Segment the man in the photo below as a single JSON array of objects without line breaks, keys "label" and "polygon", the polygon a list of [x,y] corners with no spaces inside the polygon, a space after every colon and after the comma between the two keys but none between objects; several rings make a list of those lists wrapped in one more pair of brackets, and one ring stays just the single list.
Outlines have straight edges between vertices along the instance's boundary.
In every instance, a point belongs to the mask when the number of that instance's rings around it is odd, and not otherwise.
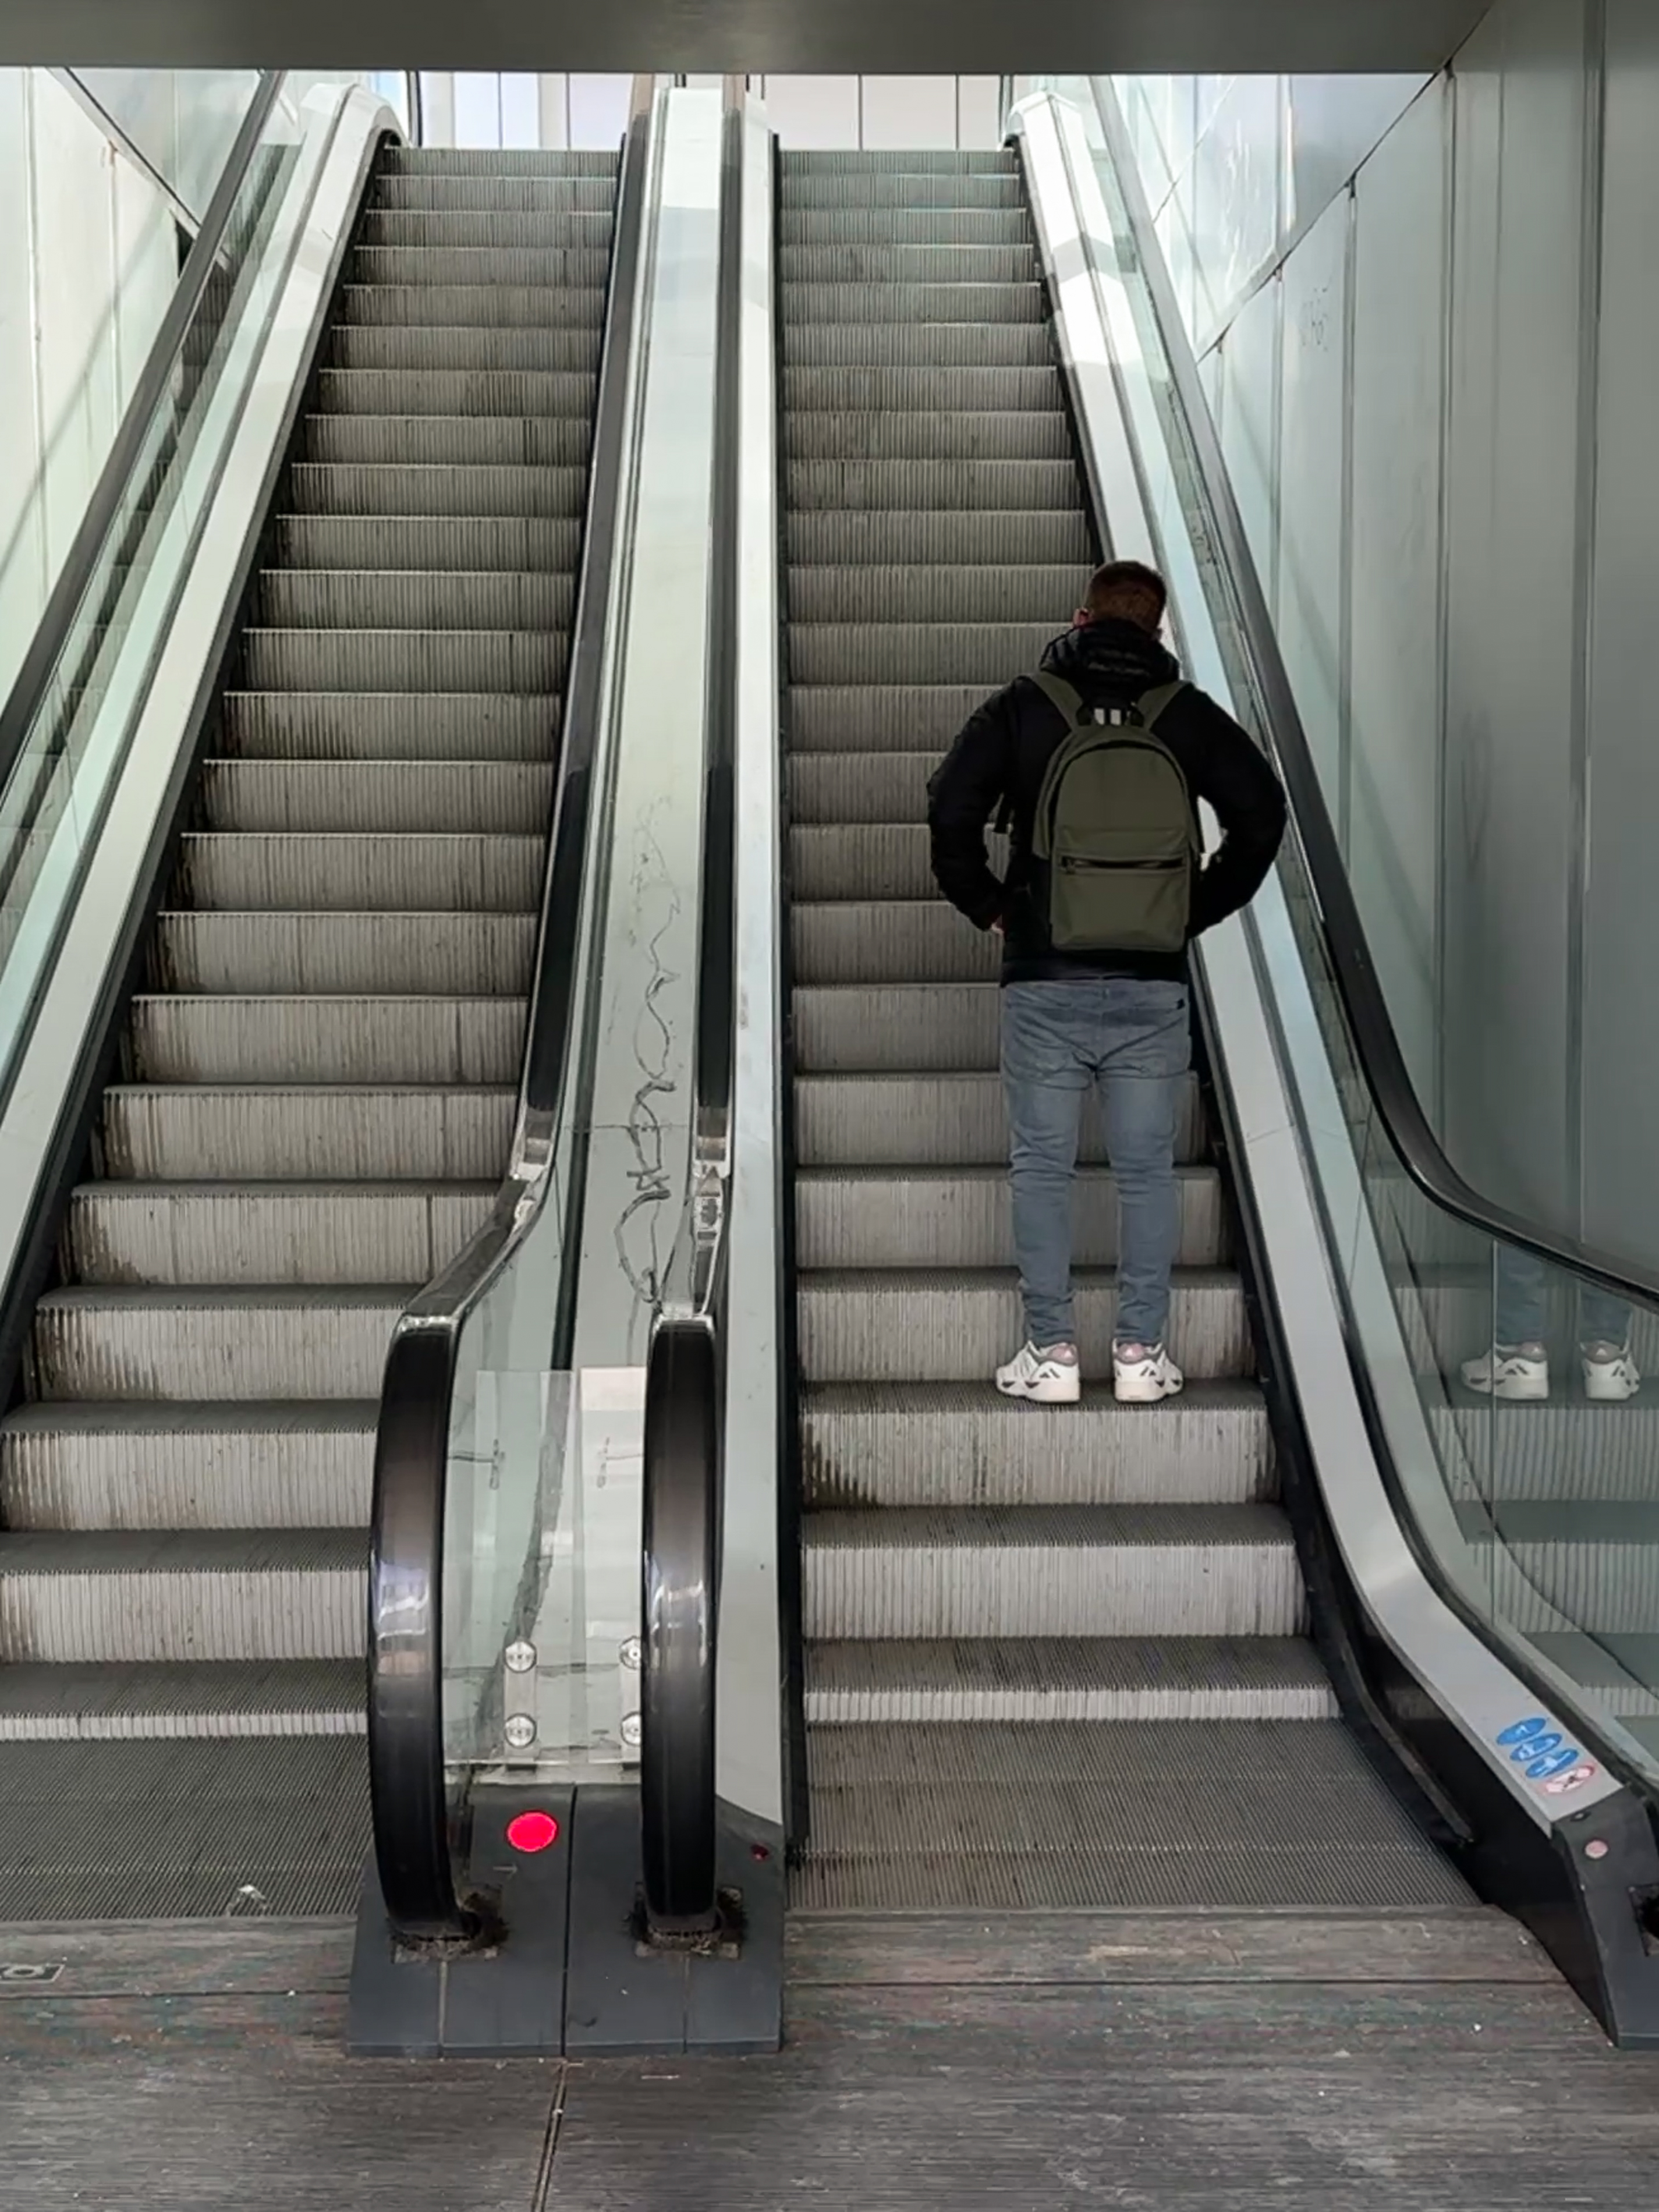
[{"label": "man", "polygon": [[[1048,647],[1039,676],[1017,678],[972,715],[929,785],[933,869],[944,895],[977,927],[1002,935],[1001,1064],[1010,1129],[1013,1224],[1028,1340],[995,1378],[1003,1394],[1042,1403],[1076,1402],[1081,1388],[1072,1294],[1072,1189],[1085,1092],[1098,1087],[1120,1201],[1119,1295],[1114,1346],[1114,1387],[1119,1401],[1149,1403],[1178,1393],[1184,1379],[1167,1352],[1167,1318],[1181,1213],[1174,1159],[1179,1103],[1191,1056],[1185,944],[1248,902],[1270,870],[1286,820],[1283,791],[1261,750],[1215,702],[1180,681],[1176,662],[1158,641],[1168,592],[1155,570],[1125,560],[1099,568],[1071,630]],[[1061,913],[1056,821],[1066,765],[1100,740],[1097,793],[1152,787],[1111,782],[1125,763],[1176,794],[1180,841],[1192,856],[1178,884],[1179,915],[1164,936],[1146,918],[1119,927],[1139,949],[1114,949],[1108,903],[1093,943],[1075,908]],[[1144,861],[1132,853],[1128,862],[1083,859],[1073,884],[1146,884],[1177,862]],[[999,813],[1011,834],[1007,880],[1000,882],[988,862],[986,826]],[[1206,866],[1198,861],[1197,801],[1212,808],[1223,840]],[[1066,848],[1083,851],[1087,825]]]}]

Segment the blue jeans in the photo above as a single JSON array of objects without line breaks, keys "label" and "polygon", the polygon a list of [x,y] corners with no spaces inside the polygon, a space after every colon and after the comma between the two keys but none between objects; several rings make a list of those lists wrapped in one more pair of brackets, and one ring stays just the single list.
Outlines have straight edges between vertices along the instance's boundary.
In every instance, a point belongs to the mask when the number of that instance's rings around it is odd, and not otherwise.
[{"label": "blue jeans", "polygon": [[1175,1161],[1178,1107],[1190,1060],[1188,996],[1184,984],[1114,978],[1012,983],[1001,994],[1002,1072],[1010,1130],[1013,1230],[1029,1340],[1040,1348],[1076,1340],[1072,1289],[1072,1191],[1085,1094],[1097,1086],[1121,1203],[1116,1341],[1158,1346],[1166,1338],[1171,1273],[1179,1243],[1180,1201]]},{"label": "blue jeans", "polygon": [[[1547,1334],[1551,1271],[1545,1261],[1514,1248],[1497,1245],[1494,1343],[1508,1346],[1541,1341]],[[1585,1344],[1604,1342],[1624,1346],[1629,1340],[1632,1317],[1629,1307],[1597,1286],[1583,1283],[1577,1294],[1579,1336]]]}]

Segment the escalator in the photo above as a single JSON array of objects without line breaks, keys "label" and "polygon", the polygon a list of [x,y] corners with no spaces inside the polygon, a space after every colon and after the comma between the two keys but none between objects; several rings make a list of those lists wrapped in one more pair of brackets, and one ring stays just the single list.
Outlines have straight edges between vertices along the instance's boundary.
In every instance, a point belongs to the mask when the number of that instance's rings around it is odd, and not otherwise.
[{"label": "escalator", "polygon": [[793,1903],[817,1911],[1448,1907],[1470,1893],[1364,1759],[1316,1651],[1232,1233],[1236,1214],[1195,1081],[1182,1115],[1181,1231],[1170,1349],[1190,1380],[1184,1395],[1153,1407],[1118,1406],[1109,1392],[1116,1201],[1097,1127],[1091,1123],[1074,1214],[1084,1407],[1041,1409],[1000,1398],[989,1378],[1020,1340],[998,1053],[998,939],[975,933],[936,894],[924,828],[927,778],[967,715],[1064,628],[1099,547],[1092,531],[1018,154],[782,155],[779,221],[786,518],[796,1238],[805,1496],[804,1619],[812,1824]]},{"label": "escalator", "polygon": [[[578,591],[619,185],[616,155],[424,153],[386,139],[369,161],[218,677],[209,684],[172,831],[160,823],[135,957],[82,1054],[87,1144],[46,1196],[45,1285],[14,1275],[9,1328],[22,1343],[20,1389],[0,1435],[0,1749],[14,1808],[5,1881],[9,1917],[349,1911],[368,1848],[362,1771],[364,1566],[382,1365],[400,1312],[487,1216],[511,1150]],[[125,1799],[143,1806],[122,1853],[88,1810]]]}]

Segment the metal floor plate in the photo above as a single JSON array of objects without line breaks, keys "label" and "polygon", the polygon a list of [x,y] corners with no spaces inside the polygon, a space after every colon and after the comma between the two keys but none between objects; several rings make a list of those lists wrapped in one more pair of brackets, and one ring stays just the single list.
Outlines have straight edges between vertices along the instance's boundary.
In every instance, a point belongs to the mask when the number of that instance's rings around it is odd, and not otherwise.
[{"label": "metal floor plate", "polygon": [[810,1741],[814,1825],[811,1845],[795,1876],[792,1901],[796,1911],[1252,1910],[1427,1909],[1471,1901],[1457,1872],[1409,1822],[1340,1723],[1305,1722],[1133,1722],[1109,1725],[864,1726],[815,1729]]},{"label": "metal floor plate", "polygon": [[348,1915],[355,1911],[371,1844],[363,1744],[349,1737],[228,1741],[62,1742],[9,1745],[0,1749],[0,1906],[7,1921],[139,1920]]}]

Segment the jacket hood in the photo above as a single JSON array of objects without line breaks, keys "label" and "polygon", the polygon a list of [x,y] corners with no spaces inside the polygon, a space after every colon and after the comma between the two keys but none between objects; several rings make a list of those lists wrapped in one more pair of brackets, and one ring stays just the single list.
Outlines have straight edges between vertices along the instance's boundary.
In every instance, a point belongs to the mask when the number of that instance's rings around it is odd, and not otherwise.
[{"label": "jacket hood", "polygon": [[1179,678],[1179,665],[1157,638],[1124,619],[1108,619],[1071,629],[1054,640],[1044,652],[1043,669],[1072,685],[1088,705],[1108,702],[1122,704],[1137,699],[1149,690]]}]

